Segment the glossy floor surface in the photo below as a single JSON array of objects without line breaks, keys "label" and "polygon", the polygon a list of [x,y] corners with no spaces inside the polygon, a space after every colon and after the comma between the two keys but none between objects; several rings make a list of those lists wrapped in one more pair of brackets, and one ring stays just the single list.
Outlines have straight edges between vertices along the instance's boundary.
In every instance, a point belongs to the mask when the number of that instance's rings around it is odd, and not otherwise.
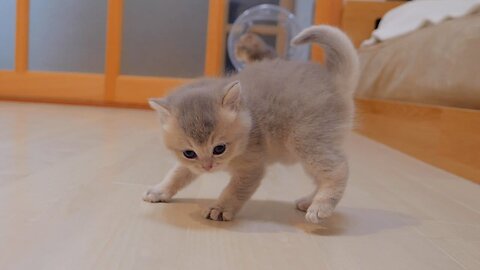
[{"label": "glossy floor surface", "polygon": [[302,213],[294,209],[293,201],[309,192],[313,185],[299,167],[273,166],[254,197],[230,224],[204,220],[200,211],[217,196],[228,180],[225,174],[206,175],[181,192],[173,202],[168,204],[151,204],[143,202],[141,198],[147,187],[158,182],[173,163],[173,159],[164,149],[158,135],[157,121],[153,112],[142,110],[0,102],[0,269],[284,269],[350,269],[354,270],[393,269],[480,269],[480,186],[432,167],[358,135],[353,135],[348,143],[351,165],[351,176],[347,192],[334,215],[322,225],[306,224]]}]

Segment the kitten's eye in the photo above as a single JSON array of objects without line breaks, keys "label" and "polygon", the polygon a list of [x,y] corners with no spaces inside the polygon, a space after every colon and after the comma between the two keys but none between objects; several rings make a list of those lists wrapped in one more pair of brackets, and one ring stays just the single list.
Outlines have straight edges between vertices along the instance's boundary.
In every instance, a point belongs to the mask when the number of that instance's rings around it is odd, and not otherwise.
[{"label": "kitten's eye", "polygon": [[193,159],[197,157],[197,155],[194,151],[190,150],[185,150],[183,153],[184,156],[189,159]]},{"label": "kitten's eye", "polygon": [[222,144],[215,146],[213,150],[213,154],[216,155],[220,155],[224,153],[226,149],[226,148],[225,144]]}]

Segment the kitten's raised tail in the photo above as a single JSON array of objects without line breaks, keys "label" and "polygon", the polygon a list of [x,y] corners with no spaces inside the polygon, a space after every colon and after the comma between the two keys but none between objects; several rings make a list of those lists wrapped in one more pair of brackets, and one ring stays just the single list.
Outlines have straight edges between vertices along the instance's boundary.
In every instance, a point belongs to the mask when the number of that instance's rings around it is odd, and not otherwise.
[{"label": "kitten's raised tail", "polygon": [[324,25],[319,25],[306,28],[290,41],[292,45],[299,45],[311,42],[318,43],[324,50],[326,54],[326,66],[337,78],[337,83],[342,85],[340,87],[352,94],[358,81],[359,71],[358,55],[350,39],[339,29],[335,27]]}]

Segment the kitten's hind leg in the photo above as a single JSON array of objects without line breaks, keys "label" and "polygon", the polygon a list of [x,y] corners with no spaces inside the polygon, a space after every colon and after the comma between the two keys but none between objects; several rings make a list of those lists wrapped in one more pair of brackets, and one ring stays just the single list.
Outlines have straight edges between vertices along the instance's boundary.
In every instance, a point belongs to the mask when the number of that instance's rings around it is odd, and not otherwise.
[{"label": "kitten's hind leg", "polygon": [[176,165],[175,167],[171,169],[165,177],[163,181],[147,190],[144,195],[143,198],[144,201],[155,203],[160,202],[167,202],[180,190],[186,186],[194,180],[197,176],[184,166],[180,165]]},{"label": "kitten's hind leg", "polygon": [[[348,164],[343,154],[337,153],[329,153],[327,156],[324,151],[322,154],[318,155],[314,154],[306,155],[303,161],[303,165],[306,171],[314,180],[317,187],[317,191],[311,198],[311,202],[306,211],[306,220],[313,223],[318,223],[322,221],[322,219],[329,217],[344,194],[348,177]],[[303,201],[300,207],[305,208],[308,203],[308,199]]]}]

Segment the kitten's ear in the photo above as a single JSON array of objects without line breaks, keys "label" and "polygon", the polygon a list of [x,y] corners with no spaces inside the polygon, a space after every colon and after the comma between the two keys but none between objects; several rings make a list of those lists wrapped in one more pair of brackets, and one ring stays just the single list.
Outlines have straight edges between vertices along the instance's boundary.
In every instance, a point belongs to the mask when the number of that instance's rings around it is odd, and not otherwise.
[{"label": "kitten's ear", "polygon": [[234,81],[226,86],[225,89],[225,94],[222,100],[222,106],[223,106],[232,110],[238,111],[240,107],[242,99],[241,94],[241,85],[239,81]]},{"label": "kitten's ear", "polygon": [[150,98],[148,102],[149,102],[150,107],[159,113],[164,118],[169,116],[170,114],[170,110],[167,103],[165,99],[155,98]]}]

